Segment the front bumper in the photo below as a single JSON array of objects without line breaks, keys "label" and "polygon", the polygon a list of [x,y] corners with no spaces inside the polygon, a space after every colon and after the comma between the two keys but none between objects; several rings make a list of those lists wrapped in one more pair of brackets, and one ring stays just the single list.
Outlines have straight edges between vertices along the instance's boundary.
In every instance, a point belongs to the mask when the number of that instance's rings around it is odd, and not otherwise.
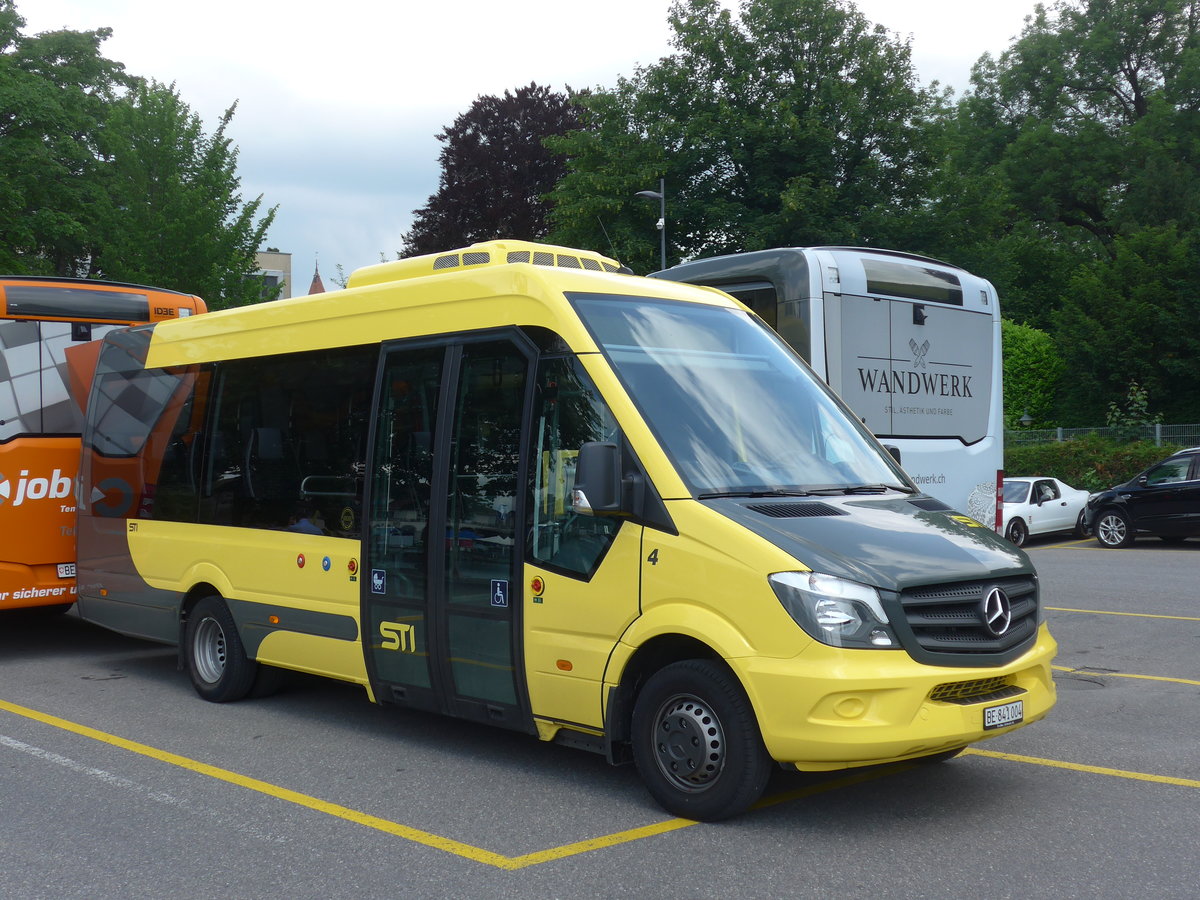
[{"label": "front bumper", "polygon": [[[795,659],[730,659],[750,697],[769,753],[777,761],[805,771],[824,771],[878,764],[939,753],[1011,731],[1045,717],[1056,701],[1050,665],[1058,646],[1043,623],[1032,649],[1007,665],[996,667],[943,667],[918,664],[902,651],[847,650],[813,644]],[[1024,703],[1024,719],[1020,724],[985,731],[983,709],[1019,699]],[[988,689],[1004,684],[1001,692]]]}]

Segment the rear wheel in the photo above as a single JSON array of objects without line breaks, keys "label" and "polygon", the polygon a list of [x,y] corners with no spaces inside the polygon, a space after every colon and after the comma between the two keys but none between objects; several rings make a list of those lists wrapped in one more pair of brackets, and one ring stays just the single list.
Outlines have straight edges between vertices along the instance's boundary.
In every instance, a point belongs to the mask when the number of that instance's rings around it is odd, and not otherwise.
[{"label": "rear wheel", "polygon": [[1133,530],[1126,515],[1117,509],[1109,509],[1103,511],[1095,521],[1095,533],[1098,543],[1105,548],[1118,548],[1130,546],[1133,542],[1134,538]]},{"label": "rear wheel", "polygon": [[1020,518],[1011,520],[1006,535],[1007,539],[1016,546],[1020,547],[1024,545],[1028,537],[1028,528]]},{"label": "rear wheel", "polygon": [[247,657],[233,618],[223,600],[218,596],[209,596],[200,600],[189,614],[185,630],[184,649],[186,664],[193,685],[200,697],[213,702],[224,702],[242,699],[253,689],[259,666]]},{"label": "rear wheel", "polygon": [[742,686],[728,670],[713,661],[695,659],[674,663],[654,674],[639,694],[633,712],[633,756],[640,775],[652,795],[664,809],[677,816],[707,821],[724,819],[744,811],[760,797],[766,785],[772,765],[762,741],[756,719]]}]

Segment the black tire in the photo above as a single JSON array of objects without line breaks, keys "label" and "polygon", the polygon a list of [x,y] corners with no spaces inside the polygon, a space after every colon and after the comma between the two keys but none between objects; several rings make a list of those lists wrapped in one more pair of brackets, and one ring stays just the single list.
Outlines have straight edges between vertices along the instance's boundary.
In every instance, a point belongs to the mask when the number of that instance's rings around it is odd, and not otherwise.
[{"label": "black tire", "polygon": [[1006,532],[1006,538],[1017,547],[1021,547],[1025,544],[1029,534],[1028,529],[1022,519],[1016,518],[1011,521]]},{"label": "black tire", "polygon": [[632,746],[635,765],[649,792],[662,807],[674,815],[704,821],[716,821],[739,814],[760,798],[773,768],[748,699],[737,679],[720,664],[707,660],[694,659],[674,663],[653,674],[636,699],[632,722]]},{"label": "black tire", "polygon": [[1081,510],[1073,530],[1073,536],[1078,539],[1084,538],[1088,536],[1090,532],[1085,523],[1085,511]]},{"label": "black tire", "polygon": [[1094,531],[1097,542],[1103,547],[1111,549],[1126,547],[1132,545],[1134,538],[1134,532],[1127,516],[1117,508],[1104,509],[1095,520]]},{"label": "black tire", "polygon": [[258,665],[247,657],[233,618],[226,605],[219,596],[210,596],[199,600],[188,615],[184,638],[184,655],[188,672],[195,690],[202,698],[214,702],[227,702],[242,699],[253,689],[258,672]]}]

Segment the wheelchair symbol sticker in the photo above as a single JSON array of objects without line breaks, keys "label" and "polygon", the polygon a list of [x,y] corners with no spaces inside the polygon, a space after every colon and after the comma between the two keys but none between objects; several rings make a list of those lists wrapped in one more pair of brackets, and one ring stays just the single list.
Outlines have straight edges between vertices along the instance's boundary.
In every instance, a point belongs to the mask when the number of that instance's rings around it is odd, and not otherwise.
[{"label": "wheelchair symbol sticker", "polygon": [[497,580],[493,579],[491,582],[491,606],[498,608],[507,608],[509,605],[509,582],[506,580]]}]

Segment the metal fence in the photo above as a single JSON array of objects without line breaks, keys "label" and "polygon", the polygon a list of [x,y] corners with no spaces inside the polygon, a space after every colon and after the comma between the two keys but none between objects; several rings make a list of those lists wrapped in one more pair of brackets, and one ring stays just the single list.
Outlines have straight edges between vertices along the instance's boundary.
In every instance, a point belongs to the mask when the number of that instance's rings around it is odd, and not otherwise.
[{"label": "metal fence", "polygon": [[1047,429],[1007,429],[1005,435],[1007,445],[1061,442],[1085,435],[1093,434],[1120,440],[1149,440],[1160,446],[1165,443],[1190,447],[1200,446],[1200,424],[1174,425],[1157,424],[1142,426],[1065,428]]}]

